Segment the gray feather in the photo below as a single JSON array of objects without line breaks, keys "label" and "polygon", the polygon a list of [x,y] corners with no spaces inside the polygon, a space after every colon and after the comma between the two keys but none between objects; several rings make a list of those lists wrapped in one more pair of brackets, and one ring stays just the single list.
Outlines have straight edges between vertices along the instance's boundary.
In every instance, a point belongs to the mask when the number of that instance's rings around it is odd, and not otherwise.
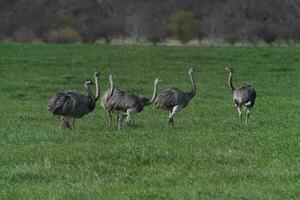
[{"label": "gray feather", "polygon": [[243,85],[236,89],[234,91],[233,99],[236,105],[240,107],[245,105],[246,106],[251,108],[254,106],[256,97],[256,92],[254,88],[252,88],[250,84],[243,84]]},{"label": "gray feather", "polygon": [[108,110],[117,110],[125,112],[130,108],[134,108],[138,112],[142,111],[145,105],[147,99],[139,96],[134,93],[130,91],[120,91],[115,89],[113,94],[110,98],[108,97],[109,91],[109,90],[106,91],[101,100],[103,106]]},{"label": "gray feather", "polygon": [[70,116],[70,117],[79,118],[88,113],[92,111],[95,107],[95,97],[91,95],[85,95],[80,93],[74,92],[60,92],[55,95],[55,97],[50,100],[48,104],[48,110],[55,115]]},{"label": "gray feather", "polygon": [[158,108],[162,108],[168,110],[172,110],[174,106],[179,106],[183,108],[187,106],[192,97],[190,93],[188,92],[184,92],[176,88],[171,88],[171,89],[164,91],[160,94],[157,97],[154,103],[157,109]]}]

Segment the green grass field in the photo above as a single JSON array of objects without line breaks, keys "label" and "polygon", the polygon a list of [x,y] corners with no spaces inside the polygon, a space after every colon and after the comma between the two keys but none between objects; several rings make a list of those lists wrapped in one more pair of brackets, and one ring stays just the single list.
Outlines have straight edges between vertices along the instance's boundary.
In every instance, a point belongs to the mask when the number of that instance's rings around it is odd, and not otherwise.
[{"label": "green grass field", "polygon": [[[300,49],[293,48],[169,47],[84,45],[38,45],[0,44],[0,112],[0,199],[300,199]],[[120,131],[108,128],[106,114],[98,102],[95,111],[76,121],[74,130],[60,130],[59,119],[47,111],[47,102],[57,91],[70,90],[84,91],[83,82],[88,79],[93,79],[92,73],[98,69],[101,73],[100,81],[102,92],[109,87],[108,76],[111,72],[118,76],[116,83],[119,89],[130,90],[151,97],[154,77],[160,77],[163,81],[159,86],[159,91],[175,86],[183,90],[190,90],[190,83],[187,73],[188,66],[193,66],[200,71],[195,77],[197,85],[197,93],[188,106],[176,116],[174,128],[167,128],[168,112],[161,110],[156,110],[149,106],[142,112],[133,116],[132,127],[124,126]],[[231,95],[227,88],[227,72],[223,69],[230,64],[235,68],[234,81],[236,85],[249,81],[257,90],[257,99],[248,126],[240,127],[237,111],[234,107]]]}]

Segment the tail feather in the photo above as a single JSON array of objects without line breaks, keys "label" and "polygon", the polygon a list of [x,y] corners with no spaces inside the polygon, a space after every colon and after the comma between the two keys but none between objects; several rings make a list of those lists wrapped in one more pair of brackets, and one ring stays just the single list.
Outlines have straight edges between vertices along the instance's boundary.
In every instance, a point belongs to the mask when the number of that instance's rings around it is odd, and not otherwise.
[{"label": "tail feather", "polygon": [[54,114],[55,115],[67,115],[70,110],[70,109],[72,106],[72,102],[71,97],[62,92],[59,92],[54,98],[50,100],[48,106],[48,110]]}]

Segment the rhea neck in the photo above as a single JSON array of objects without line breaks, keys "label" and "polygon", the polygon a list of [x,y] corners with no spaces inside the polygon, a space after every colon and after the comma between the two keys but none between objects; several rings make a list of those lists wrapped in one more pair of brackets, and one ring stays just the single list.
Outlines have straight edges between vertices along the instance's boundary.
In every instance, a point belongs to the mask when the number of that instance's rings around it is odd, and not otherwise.
[{"label": "rhea neck", "polygon": [[95,97],[91,89],[91,86],[87,85],[89,86],[85,86],[86,89],[89,96],[93,97],[91,98],[95,98]]},{"label": "rhea neck", "polygon": [[233,72],[231,71],[229,72],[228,81],[228,86],[231,92],[233,93],[235,89],[232,82],[232,78]]},{"label": "rhea neck", "polygon": [[146,105],[150,105],[151,104],[155,101],[157,94],[157,86],[158,82],[156,81],[154,81],[154,88],[152,97],[146,104]]},{"label": "rhea neck", "polygon": [[98,78],[96,75],[95,77],[96,90],[95,101],[97,101],[99,99],[100,95],[100,88],[98,84]]},{"label": "rhea neck", "polygon": [[109,98],[112,96],[115,88],[114,86],[114,82],[112,78],[110,78],[109,81],[110,81],[110,85]]},{"label": "rhea neck", "polygon": [[196,85],[194,79],[193,74],[191,71],[189,74],[191,82],[192,89],[190,93],[190,96],[191,98],[195,96],[196,92]]}]

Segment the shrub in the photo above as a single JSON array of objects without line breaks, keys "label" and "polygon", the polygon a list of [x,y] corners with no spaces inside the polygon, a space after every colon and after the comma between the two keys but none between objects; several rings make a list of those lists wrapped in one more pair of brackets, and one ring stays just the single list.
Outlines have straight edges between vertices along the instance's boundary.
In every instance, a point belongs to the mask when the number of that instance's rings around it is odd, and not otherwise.
[{"label": "shrub", "polygon": [[147,40],[151,42],[151,43],[155,45],[163,40],[160,36],[153,34],[147,36]]},{"label": "shrub", "polygon": [[66,27],[58,30],[51,30],[46,33],[45,38],[46,42],[55,43],[67,43],[78,42],[82,41],[82,38],[78,31],[70,27]]},{"label": "shrub", "polygon": [[278,36],[276,32],[273,27],[269,26],[261,26],[258,31],[259,31],[258,36],[259,38],[263,39],[266,43],[270,44],[276,40]]},{"label": "shrub", "polygon": [[172,32],[178,40],[179,40],[183,43],[185,43],[194,38],[196,33],[196,19],[194,13],[189,11],[178,11],[170,16],[170,24]]},{"label": "shrub", "polygon": [[240,38],[238,34],[234,33],[228,34],[230,33],[224,35],[224,40],[230,44],[233,45],[241,40],[240,39]]}]

